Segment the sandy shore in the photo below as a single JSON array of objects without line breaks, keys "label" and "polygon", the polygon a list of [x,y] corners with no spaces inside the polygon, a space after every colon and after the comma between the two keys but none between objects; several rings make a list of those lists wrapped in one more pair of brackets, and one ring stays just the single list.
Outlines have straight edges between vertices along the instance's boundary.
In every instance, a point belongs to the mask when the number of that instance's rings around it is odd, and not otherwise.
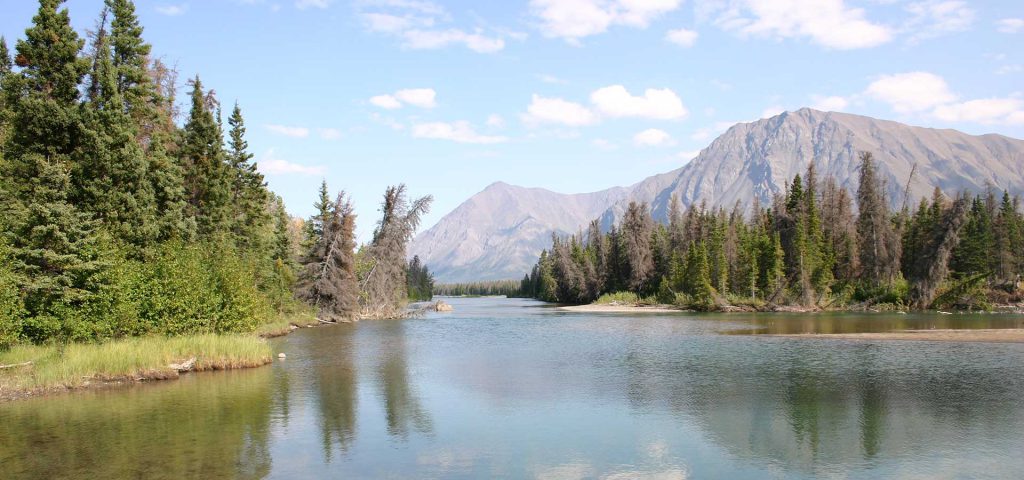
[{"label": "sandy shore", "polygon": [[666,306],[644,306],[622,305],[600,304],[589,304],[587,305],[567,306],[557,307],[559,310],[582,313],[678,313],[684,311]]},{"label": "sandy shore", "polygon": [[764,336],[795,338],[818,339],[879,340],[921,341],[956,342],[1018,343],[1024,343],[1024,329],[969,329],[961,330],[939,329],[931,330],[910,330],[890,332],[864,333],[814,334],[767,334]]}]

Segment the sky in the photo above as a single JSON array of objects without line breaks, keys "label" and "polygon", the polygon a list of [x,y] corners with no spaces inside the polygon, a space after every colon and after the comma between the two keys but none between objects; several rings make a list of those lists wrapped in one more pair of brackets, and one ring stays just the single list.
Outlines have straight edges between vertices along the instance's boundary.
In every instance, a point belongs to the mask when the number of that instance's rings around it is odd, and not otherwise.
[{"label": "sky", "polygon": [[[138,0],[137,10],[155,55],[178,68],[182,99],[187,99],[184,81],[198,74],[227,107],[237,100],[246,118],[250,146],[272,190],[283,197],[292,215],[309,216],[321,178],[326,180],[333,194],[344,189],[355,203],[360,241],[370,238],[384,188],[404,182],[413,196],[434,195],[435,203],[422,228],[426,228],[495,180],[573,194],[629,184],[683,166],[731,125],[805,107],[860,114],[934,128],[953,128],[973,134],[996,133],[1024,139],[1024,2],[1017,0],[968,1],[834,0],[535,0],[509,1],[347,0]],[[0,31],[12,46],[29,25],[38,3],[31,0],[1,0]],[[68,0],[73,24],[81,33],[94,27],[102,0]]]}]

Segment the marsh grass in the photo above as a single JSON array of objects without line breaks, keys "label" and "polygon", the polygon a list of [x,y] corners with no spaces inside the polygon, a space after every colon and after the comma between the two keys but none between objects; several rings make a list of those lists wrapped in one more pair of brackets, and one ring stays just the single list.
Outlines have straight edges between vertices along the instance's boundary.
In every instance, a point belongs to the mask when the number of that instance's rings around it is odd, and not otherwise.
[{"label": "marsh grass", "polygon": [[0,353],[0,364],[8,365],[31,361],[31,365],[9,368],[0,370],[0,398],[21,394],[82,387],[99,382],[129,382],[175,378],[179,373],[168,366],[173,363],[180,363],[192,358],[196,359],[194,369],[198,371],[252,367],[267,364],[272,360],[272,352],[268,341],[253,335],[226,335],[204,334],[173,337],[151,336],[98,343],[55,345],[20,345]]},{"label": "marsh grass", "polygon": [[291,331],[291,326],[302,327],[320,324],[313,309],[304,309],[282,315],[275,320],[264,324],[256,329],[256,334],[261,337],[270,338],[286,335]]}]

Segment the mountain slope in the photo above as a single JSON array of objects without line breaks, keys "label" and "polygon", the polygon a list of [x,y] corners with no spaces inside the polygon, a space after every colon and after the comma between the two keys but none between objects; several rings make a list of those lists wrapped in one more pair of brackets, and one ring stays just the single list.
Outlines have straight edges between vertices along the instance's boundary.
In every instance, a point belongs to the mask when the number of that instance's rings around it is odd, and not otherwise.
[{"label": "mountain slope", "polygon": [[665,219],[672,196],[678,196],[686,207],[705,201],[711,206],[750,205],[755,198],[765,204],[813,160],[821,176],[834,176],[839,183],[852,191],[856,190],[859,151],[871,151],[875,156],[895,207],[901,205],[909,177],[909,202],[930,195],[935,185],[949,192],[964,189],[979,191],[991,186],[1018,194],[1024,193],[1024,141],[998,135],[973,136],[958,131],[923,128],[856,115],[803,109],[750,123],[737,124],[720,136],[684,167],[643,180],[635,185],[585,194],[565,195],[538,188],[521,188],[497,182],[472,197],[414,240],[410,253],[421,256],[441,282],[518,278],[527,272],[541,250],[549,246],[551,233],[566,234],[578,231],[594,218],[601,218],[604,227],[615,221],[631,199],[651,204],[655,218]]}]

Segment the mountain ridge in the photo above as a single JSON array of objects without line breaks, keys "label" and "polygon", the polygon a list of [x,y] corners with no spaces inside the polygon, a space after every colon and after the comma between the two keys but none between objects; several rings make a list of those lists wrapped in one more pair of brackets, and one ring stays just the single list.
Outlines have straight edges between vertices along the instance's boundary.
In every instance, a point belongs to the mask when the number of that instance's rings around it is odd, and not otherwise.
[{"label": "mountain ridge", "polygon": [[989,186],[1024,194],[1024,141],[998,134],[970,135],[956,130],[919,127],[859,115],[804,108],[765,119],[733,125],[703,149],[692,161],[671,171],[654,175],[634,184],[585,193],[564,194],[537,187],[521,187],[498,181],[478,192],[413,240],[409,254],[421,256],[441,282],[522,278],[541,251],[549,245],[552,234],[564,235],[576,232],[597,218],[605,229],[619,218],[630,200],[650,203],[654,217],[664,222],[672,196],[678,196],[685,208],[705,201],[710,207],[739,205],[747,209],[756,199],[766,205],[774,194],[783,192],[787,183],[813,161],[821,177],[834,176],[840,185],[855,192],[859,151],[871,151],[878,160],[891,202],[897,207],[904,202],[904,189],[909,185],[909,201],[929,196],[936,185],[948,192],[963,190],[979,191]]}]

